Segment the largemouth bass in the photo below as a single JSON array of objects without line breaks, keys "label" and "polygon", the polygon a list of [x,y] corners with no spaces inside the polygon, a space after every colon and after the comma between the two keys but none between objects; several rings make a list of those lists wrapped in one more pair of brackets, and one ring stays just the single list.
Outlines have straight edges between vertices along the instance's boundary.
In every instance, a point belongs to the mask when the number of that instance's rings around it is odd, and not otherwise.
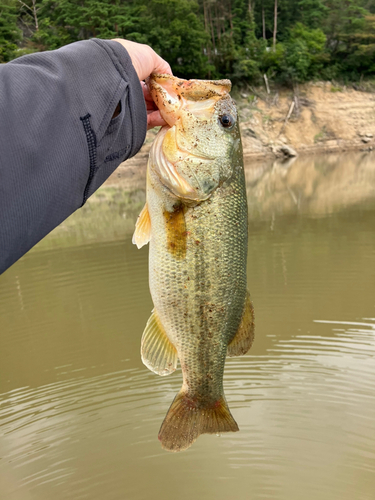
[{"label": "largemouth bass", "polygon": [[179,358],[183,376],[183,385],[173,402],[161,426],[159,437],[162,447],[170,451],[186,450],[202,433],[219,433],[239,430],[229,410],[223,391],[223,375],[226,356],[236,356],[246,353],[252,344],[254,335],[253,308],[246,285],[247,229],[247,206],[241,141],[235,105],[229,94],[231,84],[229,80],[214,81],[184,80],[168,75],[152,75],[148,82],[150,92],[168,126],[163,127],[156,137],[150,152],[147,176],[147,202],[137,221],[133,241],[139,248],[149,242],[149,280],[154,309],[144,331],[141,343],[142,360],[149,369],[160,375],[168,375],[175,370]]}]

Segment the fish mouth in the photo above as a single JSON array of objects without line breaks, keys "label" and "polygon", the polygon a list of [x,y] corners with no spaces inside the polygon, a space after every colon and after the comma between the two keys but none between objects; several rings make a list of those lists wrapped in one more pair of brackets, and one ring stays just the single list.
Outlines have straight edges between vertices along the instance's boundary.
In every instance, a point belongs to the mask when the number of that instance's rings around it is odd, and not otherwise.
[{"label": "fish mouth", "polygon": [[178,78],[168,74],[152,74],[146,81],[150,93],[163,118],[171,128],[181,116],[182,110],[187,111],[191,111],[197,118],[206,119],[210,118],[213,113],[214,107],[217,101],[228,95],[231,89],[231,84],[230,80],[186,80]]},{"label": "fish mouth", "polygon": [[199,128],[199,122],[209,122],[215,113],[215,106],[219,100],[228,99],[232,83],[228,80],[185,80],[166,74],[152,74],[146,81],[150,93],[154,101],[167,125],[162,127],[153,144],[150,154],[154,166],[162,182],[175,196],[186,201],[198,203],[206,200],[212,195],[212,186],[203,183],[196,169],[209,170],[208,165],[217,158],[212,152],[197,148],[198,143],[197,132],[190,133],[189,138],[189,131]]}]

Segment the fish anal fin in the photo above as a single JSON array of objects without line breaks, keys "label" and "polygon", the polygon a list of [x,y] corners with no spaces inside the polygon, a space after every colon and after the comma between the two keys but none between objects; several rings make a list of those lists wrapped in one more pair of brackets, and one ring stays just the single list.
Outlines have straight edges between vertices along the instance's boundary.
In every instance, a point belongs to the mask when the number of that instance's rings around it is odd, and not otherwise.
[{"label": "fish anal fin", "polygon": [[173,373],[176,369],[178,356],[175,348],[168,338],[162,325],[157,315],[156,311],[154,311],[148,321],[142,336],[141,347],[141,355],[143,363],[152,371],[157,374],[163,376]]},{"label": "fish anal fin", "polygon": [[254,339],[254,332],[255,328],[254,319],[254,309],[251,300],[249,292],[247,292],[244,308],[240,325],[235,336],[229,344],[228,346],[227,353],[228,356],[240,356],[247,353],[251,347],[253,343]]},{"label": "fish anal fin", "polygon": [[151,221],[148,209],[147,202],[146,203],[137,219],[135,230],[134,235],[133,233],[132,243],[136,245],[138,249],[150,242],[151,234]]},{"label": "fish anal fin", "polygon": [[161,426],[158,437],[161,443],[162,447],[168,451],[175,452],[183,451],[190,447],[199,436],[204,433],[213,434],[225,432],[235,432],[239,430],[238,426],[231,414],[224,396],[221,396],[219,400],[214,404],[208,407],[197,407],[195,403],[189,398],[183,389],[176,396]]}]

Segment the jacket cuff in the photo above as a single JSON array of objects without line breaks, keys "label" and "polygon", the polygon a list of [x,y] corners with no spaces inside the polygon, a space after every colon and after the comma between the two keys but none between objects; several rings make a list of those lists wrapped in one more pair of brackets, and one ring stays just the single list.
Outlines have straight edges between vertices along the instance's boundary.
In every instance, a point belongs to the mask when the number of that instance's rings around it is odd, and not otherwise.
[{"label": "jacket cuff", "polygon": [[92,39],[91,41],[96,43],[102,47],[107,53],[121,77],[129,84],[128,89],[129,107],[131,116],[132,128],[132,139],[131,150],[127,156],[132,157],[140,150],[145,140],[147,129],[147,115],[142,87],[127,50],[118,42],[111,40]]}]

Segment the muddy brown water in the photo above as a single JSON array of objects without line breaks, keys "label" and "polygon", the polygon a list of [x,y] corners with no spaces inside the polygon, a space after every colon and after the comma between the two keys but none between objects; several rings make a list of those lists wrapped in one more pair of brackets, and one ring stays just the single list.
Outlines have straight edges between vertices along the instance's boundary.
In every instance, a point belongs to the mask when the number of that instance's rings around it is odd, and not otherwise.
[{"label": "muddy brown water", "polygon": [[224,383],[227,399],[241,431],[235,434],[203,436],[186,452],[174,455],[162,450],[157,439],[158,429],[181,382],[181,370],[166,378],[153,375],[141,362],[139,351],[141,334],[152,308],[147,279],[147,248],[138,251],[131,243],[131,228],[144,195],[143,187],[129,193],[125,187],[103,188],[95,199],[0,277],[0,498],[6,500],[88,499],[93,500],[187,499],[373,500],[375,489],[375,155],[357,154],[300,158],[289,164],[247,164],[250,224],[249,231],[248,281],[256,312],[256,342],[248,355],[227,360]]}]

